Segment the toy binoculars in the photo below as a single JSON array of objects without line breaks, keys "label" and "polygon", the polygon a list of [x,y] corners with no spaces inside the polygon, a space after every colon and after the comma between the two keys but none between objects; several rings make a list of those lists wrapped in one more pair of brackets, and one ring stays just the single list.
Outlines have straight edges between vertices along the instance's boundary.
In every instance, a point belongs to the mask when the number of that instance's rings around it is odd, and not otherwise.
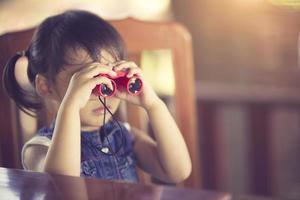
[{"label": "toy binoculars", "polygon": [[129,93],[131,95],[137,95],[142,91],[143,83],[139,76],[135,75],[129,78],[127,76],[126,78],[127,72],[121,71],[117,71],[117,75],[118,76],[112,77],[107,74],[100,74],[97,76],[104,76],[110,79],[111,79],[113,90],[110,89],[107,85],[103,84],[98,85],[93,89],[92,93],[98,96],[107,97],[109,97],[114,96],[117,90],[122,91],[126,90],[125,91]]}]

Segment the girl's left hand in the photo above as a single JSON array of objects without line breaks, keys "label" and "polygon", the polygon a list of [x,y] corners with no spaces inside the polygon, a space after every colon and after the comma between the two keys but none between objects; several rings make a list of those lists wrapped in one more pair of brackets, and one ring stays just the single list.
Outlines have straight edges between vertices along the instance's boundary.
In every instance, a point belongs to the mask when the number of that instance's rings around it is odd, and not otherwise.
[{"label": "girl's left hand", "polygon": [[115,64],[113,68],[114,71],[121,71],[123,70],[127,72],[127,77],[129,78],[135,76],[133,75],[138,75],[142,80],[143,84],[143,88],[141,93],[139,95],[135,96],[129,94],[125,91],[117,91],[116,93],[116,97],[142,107],[147,110],[149,110],[159,103],[161,101],[153,89],[150,85],[144,78],[142,72],[142,71],[134,62],[128,61],[122,61],[115,63]]}]

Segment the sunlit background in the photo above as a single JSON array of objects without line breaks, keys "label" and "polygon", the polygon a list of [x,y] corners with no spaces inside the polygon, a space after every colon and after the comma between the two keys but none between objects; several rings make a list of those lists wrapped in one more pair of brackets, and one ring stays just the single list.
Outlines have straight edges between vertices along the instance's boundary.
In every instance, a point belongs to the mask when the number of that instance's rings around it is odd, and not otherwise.
[{"label": "sunlit background", "polygon": [[[78,8],[91,11],[107,19],[119,19],[130,17],[151,21],[162,21],[175,20],[186,26],[192,35],[193,43],[199,131],[200,140],[199,155],[201,159],[201,166],[202,184],[204,189],[223,191],[228,191],[233,193],[271,196],[292,199],[300,199],[300,54],[300,0],[153,0],[149,1],[141,0],[49,0],[45,1],[33,0],[0,0],[0,34],[12,31],[25,29],[35,26],[47,16],[58,13],[65,10]],[[167,79],[157,74],[172,74],[172,53],[166,49],[161,49],[156,51],[145,51],[141,57],[141,64],[154,88],[163,96],[172,96],[174,92],[174,78]]]},{"label": "sunlit background", "polygon": [[297,0],[269,0],[274,4],[280,6],[285,6],[291,8],[299,9],[300,7],[300,2]]},{"label": "sunlit background", "polygon": [[154,0],[150,1],[136,0],[60,0],[43,1],[35,0],[0,0],[0,33],[9,30],[14,30],[21,29],[36,25],[47,16],[61,12],[67,9],[77,9],[88,10],[97,14],[107,19],[117,19],[127,17],[133,17],[145,20],[153,20],[168,19],[171,17],[170,6],[170,0]]}]

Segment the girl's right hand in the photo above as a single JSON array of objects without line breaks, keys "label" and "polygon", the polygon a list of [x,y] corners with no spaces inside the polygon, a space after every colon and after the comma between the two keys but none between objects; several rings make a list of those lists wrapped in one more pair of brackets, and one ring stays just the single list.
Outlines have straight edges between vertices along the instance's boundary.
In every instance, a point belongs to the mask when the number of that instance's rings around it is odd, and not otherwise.
[{"label": "girl's right hand", "polygon": [[111,67],[98,63],[94,63],[87,67],[86,67],[79,71],[73,74],[70,80],[67,90],[63,99],[63,102],[69,104],[67,105],[72,105],[79,109],[83,108],[85,106],[89,99],[91,95],[93,89],[96,85],[101,84],[105,84],[111,89],[113,89],[113,87],[110,79],[106,77],[102,76],[98,76],[96,75],[103,74],[107,74],[113,77],[116,76],[116,72],[113,71]]}]

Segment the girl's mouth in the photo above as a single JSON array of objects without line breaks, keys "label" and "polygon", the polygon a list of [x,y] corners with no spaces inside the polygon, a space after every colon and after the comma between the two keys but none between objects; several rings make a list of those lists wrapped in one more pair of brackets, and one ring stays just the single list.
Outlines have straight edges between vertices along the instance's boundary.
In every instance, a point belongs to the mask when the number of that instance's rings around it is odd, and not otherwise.
[{"label": "girl's mouth", "polygon": [[[105,110],[105,108],[103,107],[99,107],[97,108],[92,110],[93,113],[98,114],[104,114]],[[108,109],[110,109],[109,105],[108,107],[107,105]]]}]

